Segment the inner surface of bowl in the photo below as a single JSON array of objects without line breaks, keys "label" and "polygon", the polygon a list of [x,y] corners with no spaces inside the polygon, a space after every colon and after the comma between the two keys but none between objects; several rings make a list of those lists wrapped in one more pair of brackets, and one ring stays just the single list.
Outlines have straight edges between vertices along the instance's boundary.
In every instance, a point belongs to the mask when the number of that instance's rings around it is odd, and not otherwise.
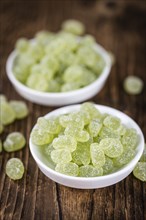
[{"label": "inner surface of bowl", "polygon": [[[115,109],[108,107],[100,105],[95,105],[95,106],[102,114],[107,113],[111,115],[115,116],[121,119],[121,123],[123,124],[128,128],[133,128],[135,129],[137,133],[139,138],[139,142],[137,147],[136,150],[136,154],[132,160],[127,164],[118,170],[110,174],[96,177],[77,177],[69,176],[59,173],[54,170],[54,164],[50,161],[44,157],[44,156],[38,148],[38,147],[33,144],[31,139],[31,137],[29,142],[30,146],[31,153],[42,172],[51,179],[63,185],[76,188],[85,189],[100,188],[114,184],[120,181],[126,177],[131,173],[141,156],[144,148],[144,138],[141,130],[137,124],[128,116],[121,112]],[[72,106],[64,107],[56,110],[46,115],[45,118],[48,119],[52,117],[56,117],[60,115],[65,114],[76,111],[78,111],[80,107],[80,105],[74,105]]]},{"label": "inner surface of bowl", "polygon": [[8,58],[6,65],[6,69],[7,75],[9,79],[19,94],[28,100],[32,102],[44,105],[50,105],[57,106],[71,104],[84,101],[92,97],[99,92],[103,87],[109,75],[111,68],[112,64],[111,59],[107,51],[102,47],[98,44],[96,44],[94,49],[101,55],[105,63],[105,65],[102,71],[95,81],[88,85],[82,88],[76,90],[65,92],[59,92],[55,93],[51,92],[43,92],[32,89],[26,86],[16,79],[15,74],[14,76],[13,69],[14,61],[17,55],[16,51],[14,50],[10,55]]}]

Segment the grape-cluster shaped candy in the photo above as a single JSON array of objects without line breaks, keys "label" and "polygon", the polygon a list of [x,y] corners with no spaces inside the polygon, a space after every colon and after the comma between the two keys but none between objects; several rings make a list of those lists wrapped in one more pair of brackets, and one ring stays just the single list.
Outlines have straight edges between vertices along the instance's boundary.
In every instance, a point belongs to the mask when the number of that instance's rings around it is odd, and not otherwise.
[{"label": "grape-cluster shaped candy", "polygon": [[37,123],[31,134],[31,140],[41,152],[45,158],[45,162],[48,158],[48,161],[52,162],[54,169],[58,172],[68,175],[84,177],[92,177],[106,175],[116,171],[131,161],[134,157],[136,153],[136,149],[138,142],[138,135],[136,130],[127,127],[121,123],[120,119],[114,116],[107,114],[103,114],[97,109],[93,103],[86,102],[82,104],[79,110],[67,114],[63,114],[55,118],[51,118],[47,119],[42,117],[38,119]]},{"label": "grape-cluster shaped candy", "polygon": [[34,41],[30,41],[24,38],[19,39],[16,43],[16,50],[17,54],[14,62],[13,69],[14,74],[17,79],[28,87],[35,90],[43,92],[66,92],[79,89],[86,86],[96,80],[102,72],[105,66],[105,62],[102,56],[95,50],[95,46],[96,42],[94,38],[89,35],[85,35],[79,38],[79,34],[80,35],[84,34],[85,27],[81,22],[74,20],[68,20],[62,24],[62,30],[57,33],[52,33],[48,31],[41,31],[34,36]]}]

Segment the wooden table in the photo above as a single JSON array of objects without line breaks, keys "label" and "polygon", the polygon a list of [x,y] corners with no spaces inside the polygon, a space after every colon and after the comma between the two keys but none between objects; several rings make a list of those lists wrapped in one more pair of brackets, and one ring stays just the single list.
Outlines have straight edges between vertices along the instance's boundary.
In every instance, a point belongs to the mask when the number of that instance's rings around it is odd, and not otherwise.
[{"label": "wooden table", "polygon": [[[8,55],[13,49],[16,40],[20,37],[32,38],[37,31],[44,29],[55,31],[59,30],[61,22],[69,18],[73,18],[78,19],[86,25],[88,33],[94,35],[97,41],[108,50],[113,52],[116,58],[116,62],[112,69],[110,76],[105,86],[99,94],[91,99],[96,103],[107,105],[116,108],[124,112],[133,118],[139,125],[146,136],[146,87],[140,95],[134,96],[127,95],[123,89],[123,80],[128,75],[136,75],[146,80],[146,45],[145,41],[146,31],[146,2],[133,0],[108,1],[88,0],[44,0],[40,1],[34,0],[1,0],[0,37],[1,42],[0,57],[0,79],[1,93],[7,94],[8,99],[14,99],[23,100],[14,89],[8,79],[5,72],[5,65]],[[146,185],[138,180],[131,174],[124,180],[112,186],[99,189],[89,190],[80,190],[66,187],[58,184],[47,178],[43,174],[38,168],[30,153],[28,143],[30,132],[38,117],[56,109],[52,107],[45,107],[27,102],[30,113],[26,120],[17,121],[11,125],[6,127],[4,132],[1,137],[3,141],[7,134],[13,131],[19,131],[23,133],[27,139],[27,146],[22,150],[15,153],[7,153],[3,151],[0,155],[0,220],[17,220],[21,219],[26,220],[54,220],[58,219],[69,220],[95,220],[112,219],[119,220],[141,220],[146,219]],[[25,165],[25,174],[23,179],[15,182],[9,179],[5,174],[5,166],[8,159],[15,156],[22,159]]]}]

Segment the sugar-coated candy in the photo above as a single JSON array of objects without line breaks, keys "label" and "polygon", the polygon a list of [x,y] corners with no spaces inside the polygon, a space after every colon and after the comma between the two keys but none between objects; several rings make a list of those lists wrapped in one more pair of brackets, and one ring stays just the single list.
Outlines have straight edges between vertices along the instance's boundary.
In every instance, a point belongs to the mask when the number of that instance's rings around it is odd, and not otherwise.
[{"label": "sugar-coated candy", "polygon": [[21,101],[11,100],[9,103],[10,105],[13,109],[15,113],[16,117],[16,119],[20,119],[25,118],[28,114],[28,109],[26,104],[24,103],[26,102]]},{"label": "sugar-coated candy", "polygon": [[73,153],[72,151],[72,158],[73,162],[79,165],[88,165],[90,162],[90,143],[89,141],[87,142],[83,142],[85,143],[78,142],[78,144],[76,149]]},{"label": "sugar-coated candy", "polygon": [[59,136],[59,137],[54,139],[53,142],[53,147],[56,149],[68,149],[72,152],[76,149],[77,143],[76,139],[73,137],[65,135],[61,135],[63,136]]},{"label": "sugar-coated candy", "polygon": [[89,130],[90,134],[92,137],[96,137],[99,133],[102,127],[102,125],[99,121],[98,119],[95,119],[91,121],[89,125]]},{"label": "sugar-coated candy", "polygon": [[53,161],[54,162],[57,164],[60,163],[67,163],[71,161],[72,159],[71,153],[69,149],[56,149],[58,150],[53,150],[51,153],[51,158]]},{"label": "sugar-coated candy", "polygon": [[67,32],[72,33],[76,35],[80,35],[84,34],[85,28],[85,26],[80,21],[72,19],[71,19],[64,21],[62,24],[62,29]]},{"label": "sugar-coated candy", "polygon": [[103,174],[103,168],[99,166],[100,167],[97,166],[95,167],[91,165],[85,165],[80,167],[79,168],[79,176],[84,177],[91,177],[102,176]]},{"label": "sugar-coated candy", "polygon": [[126,130],[126,131],[124,135],[122,136],[121,141],[121,142],[125,147],[135,149],[136,145],[137,147],[138,140],[138,136],[135,129],[131,128],[127,129]]},{"label": "sugar-coated candy", "polygon": [[[52,168],[59,172],[67,175],[85,177],[93,177],[105,175],[116,172],[131,161],[136,156],[136,148],[139,141],[137,131],[122,124],[119,118],[109,114],[100,112],[93,103],[88,102],[82,104],[78,110],[71,112],[52,118],[39,117],[36,125],[31,134],[31,139],[34,144],[38,145],[38,149],[43,153],[45,162],[50,168],[50,162]],[[144,162],[145,160],[145,150],[140,160]]]},{"label": "sugar-coated candy", "polygon": [[92,163],[94,166],[100,166],[102,167],[105,163],[105,156],[104,152],[100,146],[98,146],[100,145],[96,143],[92,143],[90,146],[90,151]]},{"label": "sugar-coated candy", "polygon": [[78,176],[79,169],[77,164],[70,162],[66,163],[58,163],[55,168],[56,171],[62,173],[66,175],[73,176]]},{"label": "sugar-coated candy", "polygon": [[24,166],[21,160],[17,158],[12,158],[8,160],[6,166],[6,173],[9,178],[13,180],[18,180],[22,178],[24,174]]},{"label": "sugar-coated candy", "polygon": [[141,93],[144,85],[143,80],[137,76],[132,75],[127,77],[126,77],[123,84],[124,89],[128,94],[133,95],[137,95]]},{"label": "sugar-coated candy", "polygon": [[140,180],[144,182],[146,182],[146,162],[138,162],[136,166],[133,171],[134,176]]},{"label": "sugar-coated candy", "polygon": [[44,129],[36,129],[38,128],[34,129],[33,130],[31,133],[31,137],[33,144],[39,145],[43,145],[51,143],[54,137],[54,135],[49,133],[48,132],[43,130]]},{"label": "sugar-coated candy", "polygon": [[34,90],[37,90],[41,92],[52,93],[66,92],[80,89],[90,84],[96,80],[102,72],[106,64],[101,54],[95,49],[96,41],[94,37],[90,35],[86,35],[79,37],[77,36],[83,34],[85,29],[84,25],[79,21],[70,19],[62,23],[62,30],[56,33],[53,33],[46,30],[43,30],[37,33],[36,34],[33,41],[23,38],[18,39],[15,46],[16,50],[16,57],[14,61],[13,70],[15,77],[22,83],[26,86]]},{"label": "sugar-coated candy", "polygon": [[8,152],[13,152],[21,149],[25,146],[26,142],[25,138],[24,138],[23,134],[22,134],[19,132],[13,132],[11,133],[7,136],[5,142],[4,140],[3,146],[4,150]]},{"label": "sugar-coated candy", "polygon": [[1,107],[0,116],[0,120],[3,125],[7,125],[12,123],[16,119],[16,115],[13,109],[8,102],[1,102]]},{"label": "sugar-coated candy", "polygon": [[114,158],[120,156],[123,152],[123,147],[119,139],[109,138],[104,138],[106,139],[102,139],[99,144],[100,148],[103,149],[103,150],[106,156],[107,155],[109,157]]}]

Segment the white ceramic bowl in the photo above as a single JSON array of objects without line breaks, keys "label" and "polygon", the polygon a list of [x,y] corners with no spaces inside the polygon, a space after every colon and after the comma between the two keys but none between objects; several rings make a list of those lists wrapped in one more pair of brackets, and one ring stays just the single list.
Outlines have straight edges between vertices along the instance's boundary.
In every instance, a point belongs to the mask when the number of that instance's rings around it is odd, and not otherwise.
[{"label": "white ceramic bowl", "polygon": [[[49,168],[41,157],[41,155],[37,149],[37,148],[32,142],[30,137],[29,144],[31,153],[40,169],[45,175],[56,182],[66,186],[76,188],[83,189],[87,189],[100,188],[112,185],[122,180],[130,174],[134,168],[141,156],[143,152],[144,146],[144,138],[141,130],[137,124],[128,116],[121,112],[115,109],[108,107],[100,105],[94,105],[103,113],[107,113],[116,116],[120,118],[122,123],[128,127],[136,129],[137,132],[139,137],[139,143],[136,149],[137,152],[135,156],[129,163],[119,170],[111,174],[97,177],[87,177],[89,178],[82,177],[78,177],[68,176],[57,172],[51,168],[51,163]],[[80,105],[72,105],[74,106],[69,106],[58,109],[49,113],[44,117],[49,118],[53,116],[56,116],[78,110],[80,107]]]},{"label": "white ceramic bowl", "polygon": [[29,88],[17,80],[12,70],[13,64],[17,54],[15,50],[9,55],[6,65],[6,69],[7,75],[9,79],[19,94],[28,100],[35,103],[48,106],[58,106],[71,104],[81,102],[86,100],[92,97],[100,91],[104,85],[109,75],[111,68],[111,59],[108,53],[104,48],[97,44],[96,43],[95,50],[102,56],[105,61],[105,67],[99,77],[94,82],[87,86],[83,88],[76,90],[67,92],[53,93],[42,92],[34,90],[30,88]]}]

